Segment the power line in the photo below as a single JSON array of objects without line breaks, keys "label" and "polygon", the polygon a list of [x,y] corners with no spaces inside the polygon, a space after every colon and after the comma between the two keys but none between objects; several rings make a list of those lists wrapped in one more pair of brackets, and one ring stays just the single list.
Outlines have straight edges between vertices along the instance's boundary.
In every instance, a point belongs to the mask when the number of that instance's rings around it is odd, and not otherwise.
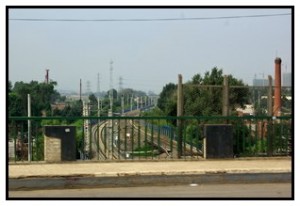
[{"label": "power line", "polygon": [[184,18],[186,17],[180,18],[170,18],[144,19],[56,19],[44,18],[46,19],[38,18],[14,18],[8,20],[15,21],[34,21],[55,22],[136,22],[165,21],[181,21],[202,20],[210,20],[229,19],[250,18],[260,18],[267,17],[284,16],[291,15],[291,13],[282,13],[278,14],[263,14],[253,15],[233,16],[229,16],[209,17],[204,17]]}]

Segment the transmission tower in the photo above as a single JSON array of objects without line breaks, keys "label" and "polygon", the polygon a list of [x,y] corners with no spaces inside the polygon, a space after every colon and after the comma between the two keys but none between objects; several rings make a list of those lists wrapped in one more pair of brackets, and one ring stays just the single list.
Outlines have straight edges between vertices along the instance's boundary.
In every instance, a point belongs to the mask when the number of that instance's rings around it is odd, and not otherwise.
[{"label": "transmission tower", "polygon": [[86,94],[89,95],[91,94],[91,82],[88,80],[86,83]]},{"label": "transmission tower", "polygon": [[121,92],[123,88],[123,79],[121,75],[119,78],[119,92]]}]

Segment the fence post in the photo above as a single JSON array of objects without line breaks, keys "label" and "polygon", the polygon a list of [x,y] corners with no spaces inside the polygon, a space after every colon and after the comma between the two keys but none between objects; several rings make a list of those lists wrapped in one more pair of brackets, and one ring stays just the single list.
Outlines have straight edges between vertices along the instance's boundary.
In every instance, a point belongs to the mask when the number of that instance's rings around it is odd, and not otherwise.
[{"label": "fence post", "polygon": [[223,88],[222,105],[222,115],[224,116],[228,116],[229,114],[229,93],[228,76],[226,75],[224,75],[223,82]]},{"label": "fence post", "polygon": [[[182,75],[180,74],[179,73],[178,77],[177,100],[177,117],[182,117],[183,115],[183,90],[182,79]],[[177,145],[178,154],[178,158],[181,158],[182,154],[182,147],[183,129],[183,120],[181,119],[177,119],[178,136]]]}]

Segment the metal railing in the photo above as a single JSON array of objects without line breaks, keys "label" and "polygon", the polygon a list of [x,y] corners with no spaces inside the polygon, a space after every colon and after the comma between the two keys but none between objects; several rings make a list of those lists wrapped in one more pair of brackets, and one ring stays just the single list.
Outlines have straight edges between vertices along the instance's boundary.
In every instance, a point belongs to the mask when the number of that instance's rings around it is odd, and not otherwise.
[{"label": "metal railing", "polygon": [[[98,160],[146,160],[169,159],[198,159],[203,158],[203,148],[204,128],[206,124],[231,124],[233,128],[233,154],[236,156],[242,156],[246,157],[255,156],[286,156],[292,154],[293,132],[293,119],[289,116],[285,116],[274,118],[266,116],[250,116],[238,117],[234,116],[226,117],[217,116],[202,117],[67,117],[9,117],[7,125],[7,133],[8,155],[9,161],[28,161],[28,148],[31,144],[31,161],[44,161],[44,131],[43,126],[48,125],[69,125],[76,126],[76,158],[83,160],[89,159]],[[31,135],[32,142],[28,144],[28,120],[31,121]],[[180,133],[176,125],[176,121],[180,119],[183,125]],[[84,121],[89,118],[90,125],[85,125]],[[177,134],[183,134],[180,138]],[[182,146],[177,143],[182,142]]]}]

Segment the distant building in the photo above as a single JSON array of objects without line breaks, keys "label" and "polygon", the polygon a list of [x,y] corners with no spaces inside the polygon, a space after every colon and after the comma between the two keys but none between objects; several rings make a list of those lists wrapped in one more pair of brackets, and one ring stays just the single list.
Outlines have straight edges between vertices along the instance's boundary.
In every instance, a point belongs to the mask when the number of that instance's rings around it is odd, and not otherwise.
[{"label": "distant building", "polygon": [[57,109],[58,110],[63,110],[66,106],[66,104],[64,103],[54,103],[56,104],[51,104],[51,109],[53,110]]},{"label": "distant building", "polygon": [[291,81],[292,74],[290,73],[283,73],[282,76],[282,86],[287,87],[291,87],[292,86]]},{"label": "distant building", "polygon": [[268,84],[269,84],[267,79],[253,79],[253,86],[268,86]]},{"label": "distant building", "polygon": [[[292,74],[290,73],[283,73],[282,76],[282,82],[281,82],[283,87],[290,87],[293,85],[291,84]],[[259,79],[255,78],[254,80],[253,78],[253,86],[268,86],[269,84],[268,79]],[[273,83],[272,83],[274,86],[274,80],[273,78]]]}]

